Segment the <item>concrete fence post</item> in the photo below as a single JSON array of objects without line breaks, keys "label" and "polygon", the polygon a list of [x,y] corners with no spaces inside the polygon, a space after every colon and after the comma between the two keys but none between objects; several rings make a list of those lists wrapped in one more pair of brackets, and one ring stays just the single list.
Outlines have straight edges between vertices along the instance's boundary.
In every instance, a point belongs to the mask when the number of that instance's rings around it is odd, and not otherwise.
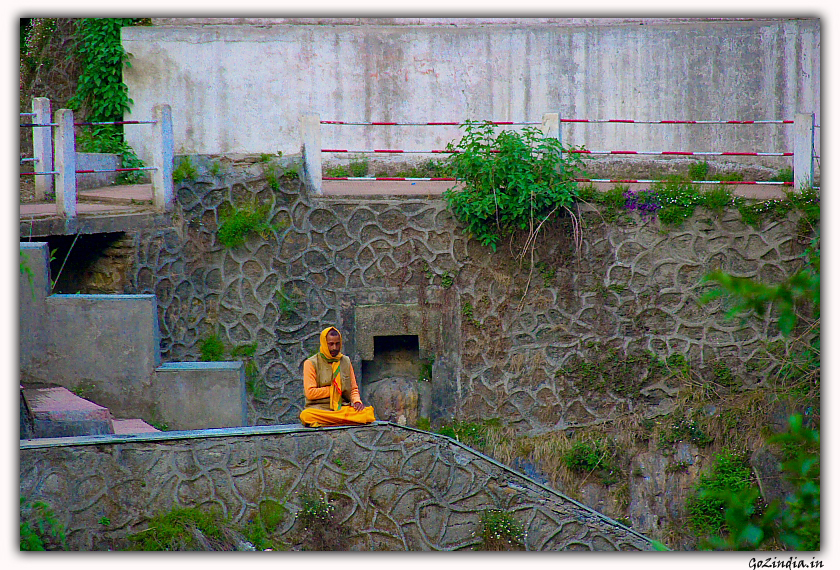
[{"label": "concrete fence post", "polygon": [[174,146],[171,107],[165,104],[158,104],[153,107],[153,118],[155,122],[153,129],[153,164],[155,168],[151,176],[154,206],[158,211],[169,212],[174,208],[173,171],[174,167]]},{"label": "concrete fence post", "polygon": [[56,188],[56,203],[58,215],[67,218],[75,218],[77,214],[76,158],[74,124],[73,111],[66,109],[61,109],[56,112],[55,120],[57,125],[55,143],[55,159],[57,173],[55,182]]},{"label": "concrete fence post", "polygon": [[559,113],[544,113],[542,117],[542,122],[541,129],[545,138],[555,138],[562,143],[560,127],[560,120]]},{"label": "concrete fence post", "polygon": [[302,149],[304,164],[304,180],[314,194],[322,194],[322,170],[321,149],[320,116],[317,114],[305,114],[300,117],[300,126],[302,141]]},{"label": "concrete fence post", "polygon": [[[53,150],[52,146],[53,136],[52,127],[46,127],[32,127],[33,134],[32,139],[33,145],[34,172],[53,172]],[[34,114],[33,124],[42,125],[49,125],[51,121],[51,104],[48,98],[39,97],[32,100],[32,110]],[[53,194],[54,186],[53,175],[34,175],[36,201],[42,201]]]},{"label": "concrete fence post", "polygon": [[794,155],[793,159],[794,189],[812,188],[814,181],[814,168],[813,155],[815,114],[797,113],[794,118]]}]

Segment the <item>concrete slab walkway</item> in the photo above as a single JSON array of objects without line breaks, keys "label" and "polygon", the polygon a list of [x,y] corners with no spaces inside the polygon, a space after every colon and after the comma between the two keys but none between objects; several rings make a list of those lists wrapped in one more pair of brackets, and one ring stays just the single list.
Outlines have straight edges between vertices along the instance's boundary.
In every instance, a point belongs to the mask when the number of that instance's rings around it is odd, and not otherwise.
[{"label": "concrete slab walkway", "polygon": [[[150,184],[139,184],[137,185],[114,186],[80,191],[78,197],[77,211],[79,215],[106,215],[110,213],[128,213],[148,210],[152,204],[152,189]],[[19,217],[22,220],[57,216],[57,207],[55,202],[34,202],[20,204]]]},{"label": "concrete slab walkway", "polygon": [[[327,196],[397,196],[402,195],[415,197],[420,196],[426,196],[438,198],[448,189],[453,187],[454,183],[446,181],[393,181],[389,180],[373,181],[344,181],[324,180],[323,185],[323,194]],[[739,184],[737,185],[726,185],[733,195],[753,199],[766,200],[784,198],[786,186]],[[649,183],[629,183],[624,185],[635,191],[651,188]],[[605,192],[613,188],[617,183],[592,183],[597,190]]]}]

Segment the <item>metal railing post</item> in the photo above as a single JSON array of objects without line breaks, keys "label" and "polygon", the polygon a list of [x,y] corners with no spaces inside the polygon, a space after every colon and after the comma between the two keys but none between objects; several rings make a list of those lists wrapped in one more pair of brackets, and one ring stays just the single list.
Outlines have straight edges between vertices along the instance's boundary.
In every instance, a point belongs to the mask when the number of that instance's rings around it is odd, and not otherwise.
[{"label": "metal railing post", "polygon": [[797,113],[794,118],[794,156],[793,161],[794,189],[812,188],[814,180],[814,166],[813,155],[815,114]]},{"label": "metal railing post", "polygon": [[317,114],[305,114],[300,117],[300,127],[302,139],[302,149],[304,165],[304,180],[314,194],[322,194],[322,164],[321,149],[320,116]]},{"label": "metal railing post", "polygon": [[77,214],[76,158],[73,111],[66,109],[61,109],[56,112],[56,118],[55,158],[57,174],[55,183],[56,187],[56,203],[58,215],[67,218],[75,218]]},{"label": "metal railing post", "polygon": [[[32,127],[32,135],[34,166],[34,172],[51,172],[53,168],[53,151],[52,144],[53,136],[52,127],[46,126],[44,127]],[[49,125],[51,121],[51,107],[49,98],[38,97],[33,99],[32,103],[33,119],[32,123],[38,125]],[[47,197],[52,195],[54,190],[54,181],[52,175],[34,175],[35,201],[44,201]]]},{"label": "metal railing post", "polygon": [[156,209],[163,212],[170,212],[174,206],[173,172],[174,166],[174,149],[171,107],[165,104],[158,104],[153,107],[153,117],[155,121],[153,128],[153,165],[155,169],[152,173],[151,178],[153,194],[153,202]]}]

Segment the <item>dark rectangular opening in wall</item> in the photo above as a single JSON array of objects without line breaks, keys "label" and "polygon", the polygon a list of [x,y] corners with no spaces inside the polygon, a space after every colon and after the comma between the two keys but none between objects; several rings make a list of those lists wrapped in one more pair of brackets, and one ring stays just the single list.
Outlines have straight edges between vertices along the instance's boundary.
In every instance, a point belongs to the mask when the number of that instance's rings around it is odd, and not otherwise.
[{"label": "dark rectangular opening in wall", "polygon": [[52,293],[69,294],[81,293],[106,294],[122,293],[128,278],[127,273],[131,258],[125,232],[109,232],[111,233],[49,236],[41,240],[47,242],[50,252],[50,268],[51,278],[55,283]]},{"label": "dark rectangular opening in wall", "polygon": [[419,339],[417,335],[395,335],[391,336],[374,336],[373,340],[374,346],[374,360],[362,360],[362,376],[365,384],[370,385],[386,377],[402,377],[416,379],[420,373],[419,364]]},{"label": "dark rectangular opening in wall", "polygon": [[419,353],[419,337],[416,335],[396,335],[392,336],[374,336],[374,358],[376,359],[377,355],[386,353],[415,352]]}]

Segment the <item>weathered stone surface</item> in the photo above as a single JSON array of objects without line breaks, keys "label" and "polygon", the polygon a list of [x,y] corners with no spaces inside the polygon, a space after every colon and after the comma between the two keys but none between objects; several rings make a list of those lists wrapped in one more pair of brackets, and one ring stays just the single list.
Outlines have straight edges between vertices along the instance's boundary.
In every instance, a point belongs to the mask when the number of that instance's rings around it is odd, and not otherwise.
[{"label": "weathered stone surface", "polygon": [[[266,499],[284,505],[289,513],[298,512],[302,492],[317,492],[332,499],[350,530],[351,550],[379,550],[383,544],[395,550],[467,550],[477,545],[482,511],[488,508],[508,509],[527,531],[527,550],[652,550],[647,538],[584,506],[478,454],[445,437],[385,424],[364,427],[318,430],[289,426],[250,428],[234,433],[182,432],[125,438],[100,436],[93,445],[83,439],[69,438],[62,443],[26,442],[20,450],[20,494],[32,501],[41,500],[51,504],[66,529],[71,550],[91,550],[102,541],[117,544],[129,534],[143,529],[151,517],[176,506],[218,508],[239,525],[253,519]],[[290,513],[278,525],[284,536],[290,537],[295,517]],[[106,528],[98,522],[105,515],[112,523]]]},{"label": "weathered stone surface", "polygon": [[367,403],[374,406],[378,420],[395,422],[404,425],[416,426],[419,408],[419,395],[417,387],[417,380],[413,379],[396,377],[397,378],[384,378],[374,383],[367,391]]},{"label": "weathered stone surface", "polygon": [[[196,234],[188,228],[144,230],[134,238],[138,249],[127,293],[157,293],[164,360],[198,358],[198,342],[213,330],[259,341],[259,367],[270,393],[249,402],[250,423],[294,422],[302,402],[298,362],[317,348],[317,332],[329,322],[344,330],[347,351],[355,358],[368,347],[375,323],[356,323],[355,309],[363,305],[414,304],[426,327],[438,340],[420,348],[436,360],[431,417],[494,418],[512,385],[526,392],[508,406],[521,424],[539,430],[579,422],[592,423],[609,419],[621,401],[606,393],[583,409],[566,400],[561,406],[548,406],[537,395],[573,357],[584,361],[598,358],[598,346],[626,347],[631,340],[662,359],[679,352],[691,360],[692,370],[711,380],[711,364],[725,355],[734,361],[733,373],[749,386],[760,382],[778,363],[771,354],[760,370],[744,368],[772,328],[757,319],[732,330],[724,321],[721,303],[699,306],[699,279],[709,270],[719,268],[748,276],[774,278],[800,267],[803,244],[795,241],[797,216],[767,223],[759,230],[743,224],[735,211],[720,217],[704,211],[678,229],[662,234],[657,221],[604,224],[596,215],[587,219],[581,252],[575,252],[567,218],[547,229],[534,254],[543,269],[533,272],[515,260],[517,238],[494,253],[464,235],[442,199],[313,197],[294,183],[272,192],[248,170],[232,168],[218,184],[196,185],[185,181],[179,191],[193,220],[216,220],[220,208],[233,203],[236,192],[266,198],[287,225],[280,238],[252,236],[245,246],[230,252],[204,233]],[[510,364],[525,359],[532,365],[527,377],[547,380],[520,385],[523,372]],[[271,339],[259,331],[276,331],[275,343],[289,347],[272,354]],[[283,290],[285,301],[274,293]]]}]

